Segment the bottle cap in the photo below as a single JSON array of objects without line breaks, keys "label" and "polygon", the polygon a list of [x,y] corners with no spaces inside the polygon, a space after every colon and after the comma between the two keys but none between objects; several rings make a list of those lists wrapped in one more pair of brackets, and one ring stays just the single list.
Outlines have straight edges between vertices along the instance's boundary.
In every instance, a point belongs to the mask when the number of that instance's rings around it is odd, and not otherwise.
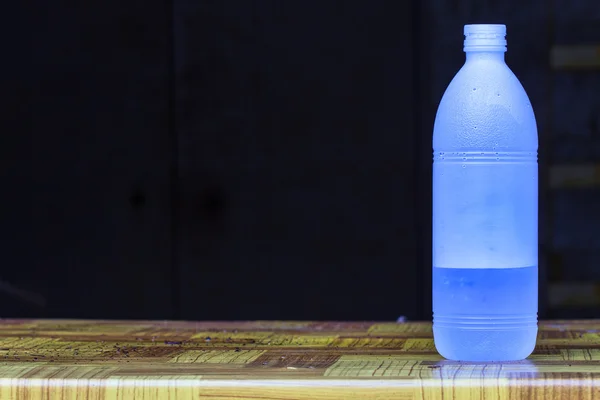
[{"label": "bottle cap", "polygon": [[472,24],[464,26],[464,34],[465,38],[464,43],[464,51],[506,51],[506,47],[507,43],[505,38],[506,34],[506,26],[502,24]]}]

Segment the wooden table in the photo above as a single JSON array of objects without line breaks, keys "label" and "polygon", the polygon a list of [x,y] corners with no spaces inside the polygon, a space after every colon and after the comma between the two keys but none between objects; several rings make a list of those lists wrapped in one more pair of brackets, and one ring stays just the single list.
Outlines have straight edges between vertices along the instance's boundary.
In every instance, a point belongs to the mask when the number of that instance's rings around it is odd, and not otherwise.
[{"label": "wooden table", "polygon": [[0,398],[105,399],[147,399],[156,398],[181,399],[364,399],[585,399],[600,398],[600,321],[559,321],[541,324],[537,350],[526,362],[481,364],[445,361],[435,352],[429,323],[318,323],[296,322],[199,323],[175,322],[35,321],[5,320],[0,322]]}]

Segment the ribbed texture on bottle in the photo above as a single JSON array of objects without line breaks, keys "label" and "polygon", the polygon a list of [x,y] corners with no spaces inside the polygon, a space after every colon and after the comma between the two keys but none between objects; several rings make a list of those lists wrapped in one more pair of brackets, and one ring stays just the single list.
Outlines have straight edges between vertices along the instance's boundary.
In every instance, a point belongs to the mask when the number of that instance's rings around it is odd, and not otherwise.
[{"label": "ribbed texture on bottle", "polygon": [[477,315],[467,314],[463,315],[459,314],[449,315],[433,315],[433,322],[435,327],[442,328],[440,327],[461,330],[516,330],[532,328],[537,328],[537,313],[531,314],[497,315]]}]

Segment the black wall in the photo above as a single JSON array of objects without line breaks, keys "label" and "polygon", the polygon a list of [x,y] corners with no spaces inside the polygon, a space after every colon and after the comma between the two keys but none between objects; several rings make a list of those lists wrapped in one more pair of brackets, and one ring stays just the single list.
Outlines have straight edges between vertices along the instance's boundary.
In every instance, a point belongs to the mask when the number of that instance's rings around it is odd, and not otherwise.
[{"label": "black wall", "polygon": [[[236,319],[363,319],[430,318],[430,217],[431,134],[434,112],[445,86],[462,63],[462,24],[473,22],[506,22],[509,27],[509,61],[527,89],[539,118],[541,143],[548,131],[552,80],[547,59],[554,16],[540,0],[516,7],[500,2],[452,1],[323,1],[106,1],[98,3],[30,1],[12,14],[11,35],[5,35],[1,158],[3,191],[0,285],[0,316],[26,317]],[[541,151],[542,171],[548,169]]]}]

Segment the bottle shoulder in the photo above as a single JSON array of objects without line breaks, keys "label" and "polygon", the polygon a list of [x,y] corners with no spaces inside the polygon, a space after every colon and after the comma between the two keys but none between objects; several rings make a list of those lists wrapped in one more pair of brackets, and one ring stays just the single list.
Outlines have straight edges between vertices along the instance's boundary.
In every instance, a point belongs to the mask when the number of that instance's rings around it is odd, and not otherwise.
[{"label": "bottle shoulder", "polygon": [[504,62],[483,60],[466,62],[453,79],[446,90],[439,105],[434,126],[434,148],[449,150],[454,149],[478,149],[487,147],[491,144],[500,149],[511,150],[528,150],[537,149],[537,131],[535,118],[530,101],[523,87],[515,75]]}]

